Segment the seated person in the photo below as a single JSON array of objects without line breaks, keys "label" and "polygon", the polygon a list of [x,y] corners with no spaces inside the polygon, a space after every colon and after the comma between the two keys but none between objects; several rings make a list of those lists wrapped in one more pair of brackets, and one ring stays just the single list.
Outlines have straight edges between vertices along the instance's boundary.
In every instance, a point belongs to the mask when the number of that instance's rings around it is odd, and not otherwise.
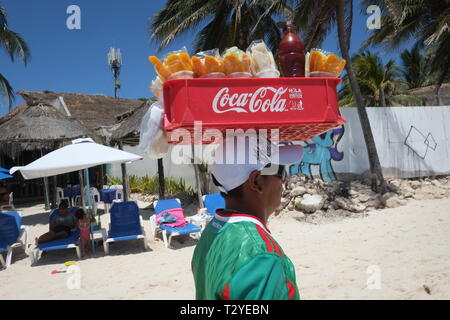
[{"label": "seated person", "polygon": [[68,203],[65,199],[59,203],[59,214],[54,215],[50,223],[50,231],[44,234],[38,238],[36,238],[36,245],[47,242],[68,237],[71,235],[71,229],[77,228],[77,223],[76,218],[73,214],[69,212],[68,207]]},{"label": "seated person", "polygon": [[2,206],[8,206],[9,204],[9,199],[10,201],[9,195],[10,193],[6,187],[7,186],[1,185],[0,186],[0,211]]}]

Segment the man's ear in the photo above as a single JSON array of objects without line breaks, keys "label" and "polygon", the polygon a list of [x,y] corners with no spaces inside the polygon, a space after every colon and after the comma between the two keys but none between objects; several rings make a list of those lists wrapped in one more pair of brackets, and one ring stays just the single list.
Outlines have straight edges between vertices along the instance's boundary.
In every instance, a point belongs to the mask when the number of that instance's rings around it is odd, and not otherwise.
[{"label": "man's ear", "polygon": [[247,181],[250,190],[255,192],[262,193],[262,180],[263,178],[260,172],[261,171],[254,170],[250,175],[248,180]]}]

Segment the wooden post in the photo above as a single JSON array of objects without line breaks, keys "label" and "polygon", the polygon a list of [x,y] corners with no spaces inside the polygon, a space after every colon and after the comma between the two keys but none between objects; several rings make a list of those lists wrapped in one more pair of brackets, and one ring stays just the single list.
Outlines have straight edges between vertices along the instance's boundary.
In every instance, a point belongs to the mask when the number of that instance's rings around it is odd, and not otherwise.
[{"label": "wooden post", "polygon": [[[48,179],[49,178],[45,177],[43,178],[44,184],[44,190],[45,206],[45,210],[50,210],[49,192]],[[41,151],[41,158],[44,155],[42,149]]]},{"label": "wooden post", "polygon": [[[52,199],[52,208],[55,209],[58,207],[56,202],[57,198],[57,175],[53,176],[53,186],[54,184]],[[70,204],[69,202],[69,206],[70,208]]]},{"label": "wooden post", "polygon": [[198,201],[200,208],[204,208],[200,183],[199,172],[197,165],[196,163],[195,165],[195,149],[193,143],[192,146],[192,163],[194,167],[195,174],[196,186],[198,197]]},{"label": "wooden post", "polygon": [[43,178],[44,183],[44,187],[45,205],[45,210],[50,210],[49,190],[48,179],[47,177],[46,177]]},{"label": "wooden post", "polygon": [[[123,201],[126,202],[128,201],[129,193],[129,189],[128,176],[127,172],[126,165],[127,164],[123,163],[121,165],[122,172],[123,188],[124,193],[124,197]],[[123,147],[122,142],[120,142],[118,143],[120,151],[121,150],[123,150]]]}]

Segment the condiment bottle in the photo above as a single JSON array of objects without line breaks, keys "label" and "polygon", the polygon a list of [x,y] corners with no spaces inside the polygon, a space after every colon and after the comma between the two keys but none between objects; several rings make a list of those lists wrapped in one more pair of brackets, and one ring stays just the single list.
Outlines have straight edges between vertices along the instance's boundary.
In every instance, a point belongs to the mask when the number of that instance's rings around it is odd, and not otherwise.
[{"label": "condiment bottle", "polygon": [[278,52],[282,75],[284,77],[305,77],[305,60],[304,47],[303,43],[299,37],[296,33],[295,27],[290,20],[289,22],[283,23],[285,22],[279,23],[279,27],[283,28],[284,36],[279,45]]}]

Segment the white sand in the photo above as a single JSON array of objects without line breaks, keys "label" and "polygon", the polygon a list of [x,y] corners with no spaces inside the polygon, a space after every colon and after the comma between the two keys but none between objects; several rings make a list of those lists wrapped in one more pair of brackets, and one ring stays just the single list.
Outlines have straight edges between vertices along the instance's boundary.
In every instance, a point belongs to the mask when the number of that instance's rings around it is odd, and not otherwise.
[{"label": "white sand", "polygon": [[[272,218],[269,223],[269,229],[296,266],[297,280],[302,299],[450,299],[450,198],[437,200],[409,201],[406,206],[371,212],[368,217],[348,218],[334,222],[315,224],[300,222],[286,215]],[[53,269],[65,269],[63,262],[76,259],[75,249],[55,251],[44,254],[36,266],[31,267],[29,257],[21,248],[14,249],[13,262],[9,269],[0,271],[0,299],[195,299],[190,263],[196,240],[188,239],[182,244],[175,240],[173,249],[166,249],[161,239],[149,241],[150,251],[144,253],[142,241],[137,240],[121,242],[110,246],[110,255],[104,256],[102,247],[97,255],[77,262],[81,276],[81,289],[69,289],[66,282],[74,275],[65,273],[50,275]],[[23,223],[29,227],[31,240],[48,230],[47,217],[42,205],[21,208]],[[379,271],[379,289],[368,289],[367,279],[376,280],[377,274],[368,274],[367,269]],[[142,211],[146,233],[151,239],[148,208]],[[102,225],[108,225],[108,215],[102,215]],[[426,293],[424,285],[430,289],[430,294]],[[141,207],[146,207],[146,203],[139,203]],[[376,282],[370,282],[376,288]]]}]

